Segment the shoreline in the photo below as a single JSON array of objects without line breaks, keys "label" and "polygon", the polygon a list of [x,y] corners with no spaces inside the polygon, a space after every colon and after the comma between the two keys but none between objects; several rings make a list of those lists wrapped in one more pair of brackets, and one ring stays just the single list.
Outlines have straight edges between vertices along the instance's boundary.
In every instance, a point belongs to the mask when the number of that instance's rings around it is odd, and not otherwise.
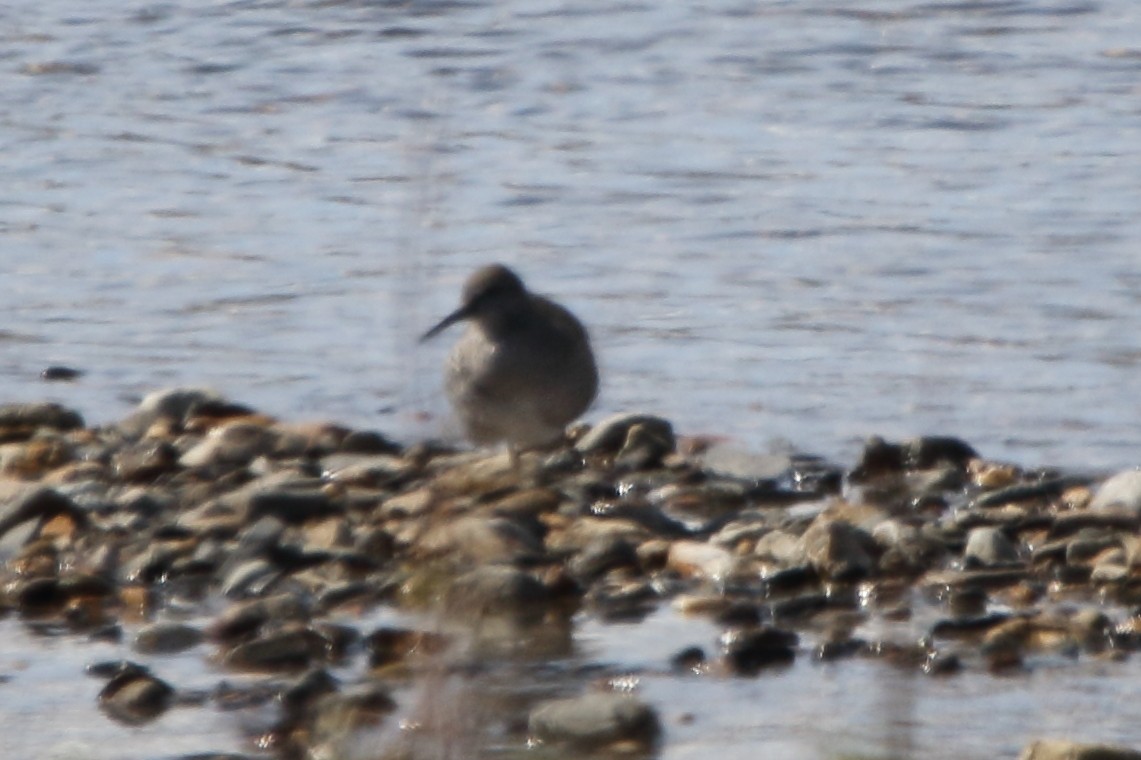
[{"label": "shoreline", "polygon": [[[752,454],[711,439],[678,439],[667,420],[638,413],[575,427],[567,444],[548,452],[525,452],[516,466],[504,452],[456,449],[427,441],[403,447],[380,434],[331,424],[280,422],[205,390],[177,389],[153,393],[120,423],[87,429],[80,413],[51,403],[0,406],[0,558],[4,559],[3,610],[46,636],[128,643],[140,661],[109,663],[92,671],[103,683],[97,706],[109,719],[143,726],[188,703],[186,689],[161,677],[162,658],[197,651],[220,672],[205,705],[247,699],[261,710],[242,750],[272,748],[249,757],[300,758],[342,752],[355,735],[387,730],[409,682],[430,685],[441,669],[495,668],[524,660],[559,667],[584,619],[635,626],[665,606],[718,628],[716,642],[678,641],[675,653],[655,666],[676,679],[756,679],[805,659],[844,665],[855,660],[940,678],[1013,676],[1075,660],[1121,663],[1141,646],[1141,472],[1130,470],[1106,477],[986,461],[964,440],[935,436],[899,442],[870,438],[858,463],[846,468],[811,455]],[[490,719],[499,741],[521,749],[533,742],[653,756],[671,741],[661,707],[613,684],[576,695],[537,693]],[[426,627],[364,623],[380,608],[436,622]],[[223,696],[222,684],[240,674],[256,681]],[[471,741],[488,741],[488,726],[468,726]],[[267,719],[261,695],[281,703]]]}]

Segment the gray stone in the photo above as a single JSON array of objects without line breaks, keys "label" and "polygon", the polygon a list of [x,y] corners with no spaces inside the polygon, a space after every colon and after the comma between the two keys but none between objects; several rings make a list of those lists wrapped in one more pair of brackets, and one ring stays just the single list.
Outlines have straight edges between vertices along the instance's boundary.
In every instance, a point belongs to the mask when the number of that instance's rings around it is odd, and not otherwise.
[{"label": "gray stone", "polygon": [[134,647],[136,651],[145,654],[172,654],[190,649],[202,642],[204,635],[200,630],[189,625],[172,622],[157,622],[148,625],[138,631],[135,638]]},{"label": "gray stone", "polygon": [[235,598],[260,595],[280,577],[278,569],[270,563],[262,559],[251,559],[237,563],[226,573],[222,586],[222,592],[226,597]]},{"label": "gray stone", "polygon": [[174,696],[174,689],[161,680],[155,677],[144,667],[128,663],[104,686],[99,695],[100,706],[112,718],[129,725],[139,725],[155,719],[169,708]]},{"label": "gray stone", "polygon": [[657,714],[653,707],[631,695],[604,693],[597,693],[574,698],[555,700],[540,704],[531,712],[528,725],[531,735],[540,742],[571,745],[581,748],[598,748],[625,742],[646,746],[652,745],[660,738],[661,728]]},{"label": "gray stone", "polygon": [[73,514],[77,511],[72,501],[54,489],[41,486],[30,486],[17,494],[14,498],[0,505],[0,536],[21,523],[38,518],[48,518],[61,514]]},{"label": "gray stone", "polygon": [[174,388],[155,391],[145,396],[135,411],[117,426],[128,437],[136,438],[141,436],[160,418],[170,419],[181,424],[199,409],[227,405],[226,399],[214,390],[202,388]]},{"label": "gray stone", "polygon": [[6,439],[27,438],[39,428],[48,428],[61,431],[77,430],[84,427],[84,420],[80,414],[55,403],[15,403],[0,405],[0,430],[4,430]]},{"label": "gray stone", "polygon": [[870,552],[874,550],[874,541],[870,535],[843,520],[831,520],[818,518],[805,532],[801,538],[802,549],[809,562],[822,577],[835,580],[854,580],[868,575],[875,565]]},{"label": "gray stone", "polygon": [[986,567],[1016,563],[1019,559],[1018,550],[1014,545],[999,528],[987,526],[973,528],[969,533],[964,551],[964,560],[973,561],[982,566]]},{"label": "gray stone", "polygon": [[1117,473],[1102,483],[1096,492],[1089,506],[1090,510],[1123,509],[1137,515],[1141,515],[1141,469],[1133,469]]},{"label": "gray stone", "polygon": [[792,467],[791,457],[786,454],[758,454],[727,443],[713,443],[696,458],[705,470],[729,477],[756,482],[776,480],[788,473]]},{"label": "gray stone", "polygon": [[273,451],[279,436],[275,431],[262,425],[239,420],[227,423],[214,428],[197,444],[183,454],[179,459],[179,464],[184,467],[192,468],[216,465],[228,465],[245,466],[258,457],[269,454]]},{"label": "gray stone", "polygon": [[674,435],[672,425],[668,420],[650,415],[635,413],[620,413],[602,420],[576,442],[575,449],[581,453],[588,454],[605,452],[617,453],[625,443],[631,429],[636,425],[641,425],[645,434],[674,442]]}]

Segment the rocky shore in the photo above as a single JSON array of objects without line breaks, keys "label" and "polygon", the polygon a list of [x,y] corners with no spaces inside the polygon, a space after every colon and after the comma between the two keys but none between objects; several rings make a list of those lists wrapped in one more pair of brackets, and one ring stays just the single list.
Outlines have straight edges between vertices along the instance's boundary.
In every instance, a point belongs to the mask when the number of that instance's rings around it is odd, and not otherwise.
[{"label": "rocky shore", "polygon": [[[573,430],[565,447],[511,459],[506,452],[464,450],[431,443],[401,446],[377,432],[277,421],[207,390],[179,389],[154,393],[119,424],[89,429],[78,412],[49,403],[0,406],[0,608],[43,636],[126,641],[141,660],[92,663],[86,675],[104,681],[98,705],[110,720],[141,726],[172,710],[205,704],[240,715],[249,745],[226,757],[352,758],[362,735],[389,737],[360,757],[476,757],[472,747],[422,749],[436,723],[390,727],[407,684],[421,684],[426,695],[449,674],[493,671],[519,659],[556,665],[573,646],[576,626],[583,618],[637,622],[664,605],[713,622],[722,633],[715,641],[677,641],[676,654],[659,667],[682,678],[755,678],[802,658],[839,662],[857,657],[946,679],[968,670],[1004,675],[1078,657],[1114,664],[1141,647],[1141,471],[1094,474],[1021,468],[987,460],[961,439],[930,437],[898,443],[872,439],[851,468],[806,455],[753,455],[712,439],[678,438],[668,421],[649,415],[621,415]],[[516,696],[495,712],[498,754],[654,756],[670,739],[670,725],[623,675],[601,669],[580,694]],[[165,677],[155,662],[196,649],[218,673],[216,688],[192,693]],[[1042,741],[1025,747],[1024,758],[1138,758],[1126,749]],[[424,625],[375,624],[380,609],[400,610]]]}]

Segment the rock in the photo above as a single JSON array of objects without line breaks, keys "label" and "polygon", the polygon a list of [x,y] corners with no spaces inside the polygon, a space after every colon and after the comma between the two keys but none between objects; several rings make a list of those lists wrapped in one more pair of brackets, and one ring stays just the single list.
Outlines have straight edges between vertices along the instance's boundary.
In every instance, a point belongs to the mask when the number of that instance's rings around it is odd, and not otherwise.
[{"label": "rock", "polygon": [[247,670],[270,672],[308,668],[313,661],[324,658],[329,641],[310,626],[289,625],[284,628],[237,645],[226,653],[223,661],[229,667]]},{"label": "rock", "polygon": [[725,442],[712,442],[694,460],[706,471],[732,478],[756,483],[761,482],[774,482],[787,475],[792,468],[792,458],[786,454],[757,454]]},{"label": "rock", "polygon": [[1122,509],[1141,517],[1141,469],[1133,469],[1120,472],[1104,481],[1097,490],[1088,509],[1095,510]]},{"label": "rock", "polygon": [[619,536],[607,536],[590,543],[571,558],[567,565],[567,570],[573,577],[586,585],[608,572],[618,568],[639,568],[639,559],[634,547],[630,542]]},{"label": "rock", "polygon": [[85,375],[84,371],[79,369],[60,365],[51,365],[42,370],[40,374],[41,379],[47,382],[68,382],[76,380]]},{"label": "rock", "polygon": [[280,623],[292,621],[306,621],[309,616],[309,610],[303,600],[292,594],[283,593],[273,596],[236,603],[231,605],[215,619],[210,628],[213,637],[223,640],[228,640],[250,635],[271,620]]},{"label": "rock", "polygon": [[774,563],[783,568],[798,566],[804,564],[807,560],[803,543],[798,536],[783,530],[774,530],[760,537],[756,542],[753,553],[760,560]]},{"label": "rock", "polygon": [[257,457],[269,454],[273,451],[278,439],[278,434],[266,426],[242,420],[237,420],[222,424],[210,430],[200,443],[184,453],[179,459],[179,463],[182,467],[193,468],[222,465],[245,466]]},{"label": "rock", "polygon": [[549,744],[566,744],[578,749],[588,750],[623,745],[650,748],[659,740],[661,729],[655,709],[631,695],[601,693],[544,702],[531,711],[528,723],[529,732],[535,740]]},{"label": "rock", "polygon": [[255,558],[234,563],[232,568],[227,572],[223,581],[221,591],[226,597],[234,599],[246,597],[263,595],[280,577],[281,573],[275,565],[263,559]]},{"label": "rock", "polygon": [[737,674],[754,675],[762,668],[772,665],[781,665],[791,663],[794,659],[798,638],[796,634],[771,627],[753,627],[755,628],[733,629],[723,634],[720,641],[724,660],[731,671]]},{"label": "rock", "polygon": [[44,428],[64,432],[84,428],[84,421],[80,414],[55,403],[15,403],[0,405],[0,441],[20,441],[29,439],[36,431]]},{"label": "rock", "polygon": [[656,422],[651,424],[639,422],[629,426],[624,442],[614,458],[614,467],[621,471],[644,470],[660,466],[664,457],[674,451],[676,444],[671,428],[666,428]]},{"label": "rock", "polygon": [[968,535],[966,546],[963,555],[966,562],[988,567],[1011,564],[1019,561],[1018,550],[1001,529],[994,527],[984,526],[972,529]]},{"label": "rock", "polygon": [[617,453],[627,441],[631,429],[636,426],[641,426],[642,430],[638,435],[645,438],[668,442],[668,447],[671,452],[676,444],[672,426],[670,422],[662,418],[644,414],[632,413],[620,413],[604,419],[591,428],[586,434],[576,441],[574,448],[582,454]]},{"label": "rock", "polygon": [[156,718],[168,709],[174,696],[174,689],[153,675],[144,667],[127,662],[113,678],[104,686],[98,697],[101,708],[111,717],[125,724],[136,725],[146,723]]},{"label": "rock", "polygon": [[817,518],[801,537],[802,550],[809,562],[822,577],[835,580],[855,580],[867,576],[875,566],[871,553],[875,551],[875,543],[871,536],[845,521]]},{"label": "rock", "polygon": [[119,450],[113,457],[112,464],[116,476],[125,481],[134,482],[152,482],[159,476],[173,472],[179,468],[179,452],[170,442],[162,440],[144,440]]},{"label": "rock", "polygon": [[680,540],[671,544],[667,560],[667,567],[685,576],[696,576],[720,583],[730,576],[736,565],[736,558],[724,548],[707,543],[689,540]]},{"label": "rock", "polygon": [[974,449],[968,444],[956,438],[950,437],[931,436],[908,440],[900,444],[890,443],[875,435],[866,443],[859,463],[850,475],[853,479],[861,482],[894,472],[930,469],[940,466],[949,466],[965,471],[970,461],[979,457]]},{"label": "rock", "polygon": [[0,535],[4,534],[19,524],[32,519],[47,519],[62,514],[77,514],[78,510],[72,501],[53,489],[40,486],[29,486],[20,492],[13,498],[0,505]]},{"label": "rock", "polygon": [[1101,744],[1085,744],[1064,740],[1038,740],[1026,747],[1020,756],[1020,760],[1141,760],[1141,751]]},{"label": "rock", "polygon": [[380,488],[401,482],[411,476],[414,470],[414,464],[405,458],[385,453],[337,453],[325,457],[320,461],[324,477],[336,482],[371,488]]},{"label": "rock", "polygon": [[118,428],[129,438],[141,438],[160,418],[169,421],[175,429],[181,429],[191,417],[203,411],[238,409],[214,390],[201,388],[172,388],[153,392],[147,395],[132,414],[118,424]]},{"label": "rock", "polygon": [[143,654],[173,654],[193,648],[203,641],[204,635],[200,630],[189,625],[171,622],[157,622],[146,626],[138,631],[135,638],[134,646],[135,650]]}]

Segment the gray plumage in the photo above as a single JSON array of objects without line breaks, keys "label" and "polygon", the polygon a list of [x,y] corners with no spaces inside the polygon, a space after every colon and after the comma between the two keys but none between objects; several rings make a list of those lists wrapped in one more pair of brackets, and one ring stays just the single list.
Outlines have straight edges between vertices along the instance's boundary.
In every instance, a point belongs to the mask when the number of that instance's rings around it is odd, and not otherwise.
[{"label": "gray plumage", "polygon": [[430,339],[454,323],[467,320],[467,328],[451,352],[446,365],[445,390],[469,438],[478,445],[506,442],[514,447],[532,447],[551,443],[564,434],[565,426],[582,414],[594,400],[598,387],[598,375],[587,331],[571,312],[547,298],[529,292],[516,274],[503,265],[488,265],[471,274],[463,288],[461,306],[426,333],[421,340]]}]

